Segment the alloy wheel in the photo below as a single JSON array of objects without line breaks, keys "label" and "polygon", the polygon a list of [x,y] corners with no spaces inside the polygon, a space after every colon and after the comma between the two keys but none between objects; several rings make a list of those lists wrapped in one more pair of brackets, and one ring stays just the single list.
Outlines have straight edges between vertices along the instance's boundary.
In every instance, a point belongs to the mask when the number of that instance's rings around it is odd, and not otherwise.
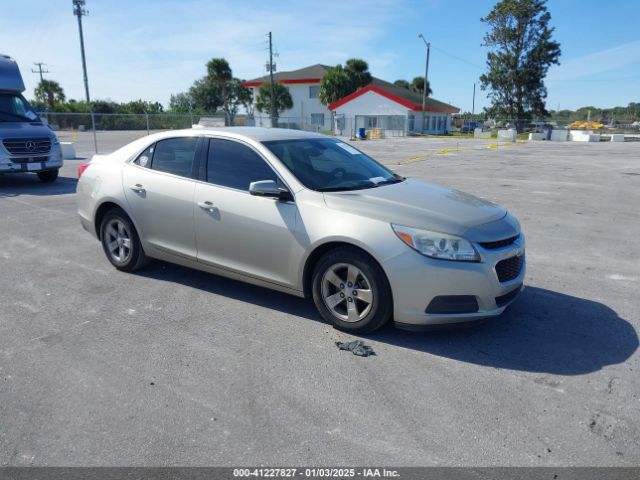
[{"label": "alloy wheel", "polygon": [[131,255],[132,251],[131,246],[131,234],[124,223],[118,219],[112,219],[106,226],[104,233],[105,237],[104,241],[109,255],[116,261],[120,263],[126,263]]},{"label": "alloy wheel", "polygon": [[333,315],[341,320],[353,323],[363,320],[371,310],[373,303],[373,293],[370,281],[360,269],[350,263],[337,263],[328,268],[323,275],[321,283],[322,298],[325,305]]}]

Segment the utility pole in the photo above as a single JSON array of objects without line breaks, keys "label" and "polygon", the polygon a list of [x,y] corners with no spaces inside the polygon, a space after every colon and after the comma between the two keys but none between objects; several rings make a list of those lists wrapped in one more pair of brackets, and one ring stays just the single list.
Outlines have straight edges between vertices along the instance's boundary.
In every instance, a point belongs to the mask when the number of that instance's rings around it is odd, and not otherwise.
[{"label": "utility pole", "polygon": [[83,33],[82,24],[82,16],[89,14],[84,8],[85,0],[72,0],[73,6],[73,13],[78,17],[78,23],[80,42],[83,71],[84,82],[86,98],[86,101],[90,109],[94,142],[95,152],[98,153],[95,120],[90,98],[85,54]]},{"label": "utility pole", "polygon": [[430,43],[426,41],[422,33],[418,33],[418,37],[422,39],[426,46],[427,51],[426,56],[426,61],[424,83],[423,87],[422,110],[422,132],[424,132],[425,126],[425,119],[426,99],[427,95],[428,75],[429,64],[430,50]]},{"label": "utility pole", "polygon": [[270,114],[271,116],[271,127],[277,127],[276,111],[275,98],[274,73],[273,55],[272,38],[272,32],[268,32],[269,44],[269,61],[270,83],[270,88],[271,110]]},{"label": "utility pole", "polygon": [[476,84],[474,81],[473,88],[473,92],[472,109],[472,116],[474,115],[475,111],[475,100],[476,88]]},{"label": "utility pole", "polygon": [[43,71],[43,66],[47,65],[46,64],[42,62],[34,62],[34,63],[38,68],[37,70],[31,69],[32,73],[39,73],[40,79],[41,84],[43,80],[43,74],[45,73],[49,73],[49,71],[45,69]]}]

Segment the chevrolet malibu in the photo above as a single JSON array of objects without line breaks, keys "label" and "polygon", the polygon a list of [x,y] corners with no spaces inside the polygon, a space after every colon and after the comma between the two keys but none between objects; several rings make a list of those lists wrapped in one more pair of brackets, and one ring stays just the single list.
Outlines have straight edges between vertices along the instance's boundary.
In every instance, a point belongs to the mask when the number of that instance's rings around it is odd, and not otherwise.
[{"label": "chevrolet malibu", "polygon": [[499,205],[444,186],[398,175],[347,143],[331,137],[293,130],[240,127],[217,129],[193,129],[160,133],[139,139],[109,155],[97,155],[80,167],[77,191],[81,224],[101,242],[105,255],[114,267],[127,273],[143,267],[151,257],[303,297],[312,297],[319,314],[338,329],[360,333],[373,331],[392,319],[397,327],[416,330],[432,325],[480,319],[500,315],[522,289],[525,270],[524,237],[517,220]]}]

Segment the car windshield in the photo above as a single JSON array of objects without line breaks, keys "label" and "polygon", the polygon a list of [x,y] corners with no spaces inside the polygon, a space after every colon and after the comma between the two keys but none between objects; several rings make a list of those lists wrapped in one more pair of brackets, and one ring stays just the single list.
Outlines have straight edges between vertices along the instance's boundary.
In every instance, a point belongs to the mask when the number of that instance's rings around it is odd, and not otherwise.
[{"label": "car windshield", "polygon": [[27,122],[38,121],[39,119],[37,115],[25,99],[20,94],[6,93],[0,93],[0,122]]},{"label": "car windshield", "polygon": [[331,191],[341,191],[373,188],[387,184],[401,182],[404,178],[395,174],[371,158],[348,144],[332,138],[310,138],[306,139],[267,141],[262,143],[284,163],[287,168],[309,189],[326,192]]}]

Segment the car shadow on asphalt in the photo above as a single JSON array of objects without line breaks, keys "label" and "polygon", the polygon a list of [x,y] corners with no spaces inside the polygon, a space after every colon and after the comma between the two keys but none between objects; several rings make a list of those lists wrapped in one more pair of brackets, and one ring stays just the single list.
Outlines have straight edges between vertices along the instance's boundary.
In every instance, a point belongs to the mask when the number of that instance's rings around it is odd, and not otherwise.
[{"label": "car shadow on asphalt", "polygon": [[24,173],[12,173],[10,174],[4,174],[0,175],[0,198],[7,197],[15,197],[21,195],[27,195],[48,196],[75,193],[77,182],[77,178],[59,176],[55,182],[49,183],[44,183],[39,180],[36,174]]},{"label": "car shadow on asphalt", "polygon": [[602,303],[535,287],[526,287],[517,300],[499,317],[466,326],[450,326],[444,329],[417,334],[412,332],[400,331],[389,326],[365,338],[456,360],[495,368],[563,375],[579,375],[597,371],[607,366],[624,362],[637,350],[639,344],[637,332],[629,322],[619,317],[615,311]]},{"label": "car shadow on asphalt", "polygon": [[[629,322],[619,317],[615,311],[601,303],[535,287],[526,287],[517,300],[500,317],[465,325],[452,325],[442,329],[425,332],[410,332],[399,330],[389,325],[371,334],[351,336],[446,358],[495,368],[562,375],[579,375],[597,371],[607,366],[624,362],[635,352],[639,344],[637,332]],[[161,262],[154,262],[148,267],[136,273],[142,276],[180,284],[314,321],[323,322],[311,301],[215,275]]]},{"label": "car shadow on asphalt", "polygon": [[154,260],[150,265],[134,273],[138,275],[159,280],[173,282],[212,293],[288,314],[323,323],[322,319],[316,311],[311,300],[307,300],[288,294],[238,281],[177,265]]}]

